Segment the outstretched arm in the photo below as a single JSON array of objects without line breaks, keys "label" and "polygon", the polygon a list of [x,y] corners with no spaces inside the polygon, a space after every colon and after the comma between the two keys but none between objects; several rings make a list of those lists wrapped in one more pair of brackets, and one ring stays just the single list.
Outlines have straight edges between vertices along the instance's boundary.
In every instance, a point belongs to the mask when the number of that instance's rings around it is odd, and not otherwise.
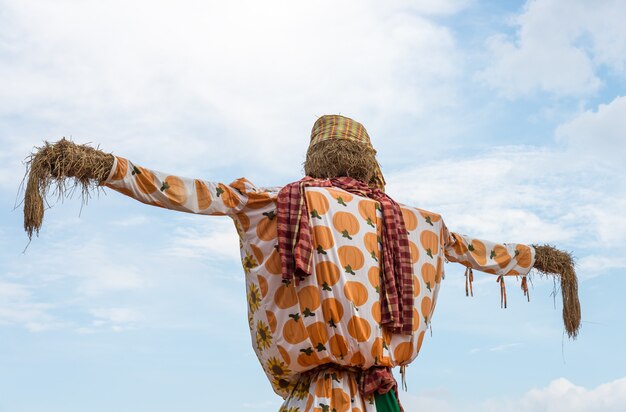
[{"label": "outstretched arm", "polygon": [[44,146],[37,149],[27,161],[27,172],[24,205],[24,227],[29,237],[38,232],[42,224],[44,212],[44,200],[51,186],[56,185],[55,193],[61,198],[79,186],[84,200],[94,190],[101,186],[106,186],[136,199],[144,203],[186,212],[216,215],[234,215],[247,203],[247,197],[228,185],[175,176],[147,169],[132,163],[126,159],[107,153],[86,145],[78,145],[65,139],[52,144],[46,142]]},{"label": "outstretched arm", "polygon": [[466,273],[468,285],[471,290],[471,269],[477,270],[497,275],[500,282],[503,302],[506,306],[506,296],[504,282],[505,276],[522,276],[522,287],[525,293],[529,293],[525,277],[533,268],[541,274],[554,276],[559,279],[563,300],[563,317],[565,329],[570,337],[575,338],[580,327],[580,320],[581,316],[577,280],[573,260],[570,254],[559,250],[547,245],[540,246],[511,243],[502,244],[489,241],[476,239],[449,231],[444,227],[443,239],[446,257],[449,261],[461,263],[469,269]]},{"label": "outstretched arm", "polygon": [[147,204],[185,212],[212,215],[233,215],[239,212],[247,202],[247,196],[229,185],[192,178],[181,177],[145,168],[119,156],[115,156],[111,172],[101,184],[133,198]]}]

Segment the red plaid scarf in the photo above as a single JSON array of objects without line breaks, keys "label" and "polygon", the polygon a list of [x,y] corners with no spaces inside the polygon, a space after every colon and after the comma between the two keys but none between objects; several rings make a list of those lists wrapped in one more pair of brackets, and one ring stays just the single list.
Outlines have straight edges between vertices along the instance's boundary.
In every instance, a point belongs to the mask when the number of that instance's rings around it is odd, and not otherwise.
[{"label": "red plaid scarf", "polygon": [[315,179],[308,176],[298,181],[287,185],[279,192],[277,202],[278,245],[281,261],[283,281],[289,283],[294,277],[300,281],[311,274],[312,258],[312,244],[308,208],[304,197],[305,187],[337,187],[357,195],[370,198],[380,202],[383,216],[382,239],[382,278],[380,286],[381,292],[381,324],[392,333],[413,334],[413,270],[407,233],[399,205],[382,191],[354,178],[342,177],[327,179]]}]

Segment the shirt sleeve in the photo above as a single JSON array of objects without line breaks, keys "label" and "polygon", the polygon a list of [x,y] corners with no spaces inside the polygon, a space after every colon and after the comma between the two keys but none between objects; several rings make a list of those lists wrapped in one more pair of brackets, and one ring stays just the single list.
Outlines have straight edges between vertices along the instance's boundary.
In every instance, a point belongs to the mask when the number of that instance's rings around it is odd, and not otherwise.
[{"label": "shirt sleeve", "polygon": [[446,259],[451,262],[458,262],[469,268],[501,276],[513,276],[526,275],[533,266],[535,258],[535,251],[533,247],[519,243],[498,243],[487,240],[478,239],[448,231],[444,224],[442,231],[442,236]]},{"label": "shirt sleeve", "polygon": [[101,184],[146,204],[191,213],[210,215],[233,215],[241,211],[247,202],[247,196],[230,185],[198,179],[181,177],[153,170],[137,165],[122,157],[114,156],[114,162],[110,174]]}]

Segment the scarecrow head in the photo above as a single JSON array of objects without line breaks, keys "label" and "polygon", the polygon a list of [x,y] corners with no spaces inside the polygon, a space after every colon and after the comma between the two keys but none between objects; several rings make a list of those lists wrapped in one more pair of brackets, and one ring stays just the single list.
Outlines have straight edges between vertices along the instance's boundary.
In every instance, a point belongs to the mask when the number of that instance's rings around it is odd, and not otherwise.
[{"label": "scarecrow head", "polygon": [[304,164],[305,175],[317,178],[329,178],[345,176],[351,177],[367,183],[371,186],[384,190],[385,181],[375,156],[376,152],[372,146],[369,136],[363,125],[349,118],[339,115],[324,115],[315,122],[312,130],[310,143]]}]

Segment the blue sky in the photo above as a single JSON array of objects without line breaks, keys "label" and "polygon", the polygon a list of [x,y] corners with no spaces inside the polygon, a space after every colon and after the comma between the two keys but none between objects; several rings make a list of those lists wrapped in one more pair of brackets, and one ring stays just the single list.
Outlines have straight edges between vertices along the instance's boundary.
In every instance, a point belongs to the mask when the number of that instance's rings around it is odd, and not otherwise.
[{"label": "blue sky", "polygon": [[81,208],[79,197],[51,204],[40,236],[28,246],[17,201],[26,157],[34,146],[66,136],[79,143],[90,143],[152,169],[226,183],[244,175],[258,185],[282,185],[300,177],[310,128],[318,115],[338,112],[363,122],[372,137],[392,196],[403,202],[441,213],[451,230],[501,242],[552,243],[576,255],[584,323],[577,341],[569,341],[563,333],[560,298],[552,299],[552,280],[534,276],[529,304],[512,281],[508,286],[509,309],[500,309],[498,285],[490,274],[476,275],[475,298],[465,298],[463,269],[449,263],[429,336],[407,374],[408,392],[400,394],[407,410],[454,411],[623,411],[626,404],[626,328],[624,299],[626,259],[626,137],[626,35],[624,2],[423,0],[283,2],[278,0],[214,2],[0,0],[0,218],[0,412],[64,411],[276,411],[280,405],[254,356],[246,323],[245,289],[234,227],[228,218],[195,216],[148,207],[107,189]]}]

